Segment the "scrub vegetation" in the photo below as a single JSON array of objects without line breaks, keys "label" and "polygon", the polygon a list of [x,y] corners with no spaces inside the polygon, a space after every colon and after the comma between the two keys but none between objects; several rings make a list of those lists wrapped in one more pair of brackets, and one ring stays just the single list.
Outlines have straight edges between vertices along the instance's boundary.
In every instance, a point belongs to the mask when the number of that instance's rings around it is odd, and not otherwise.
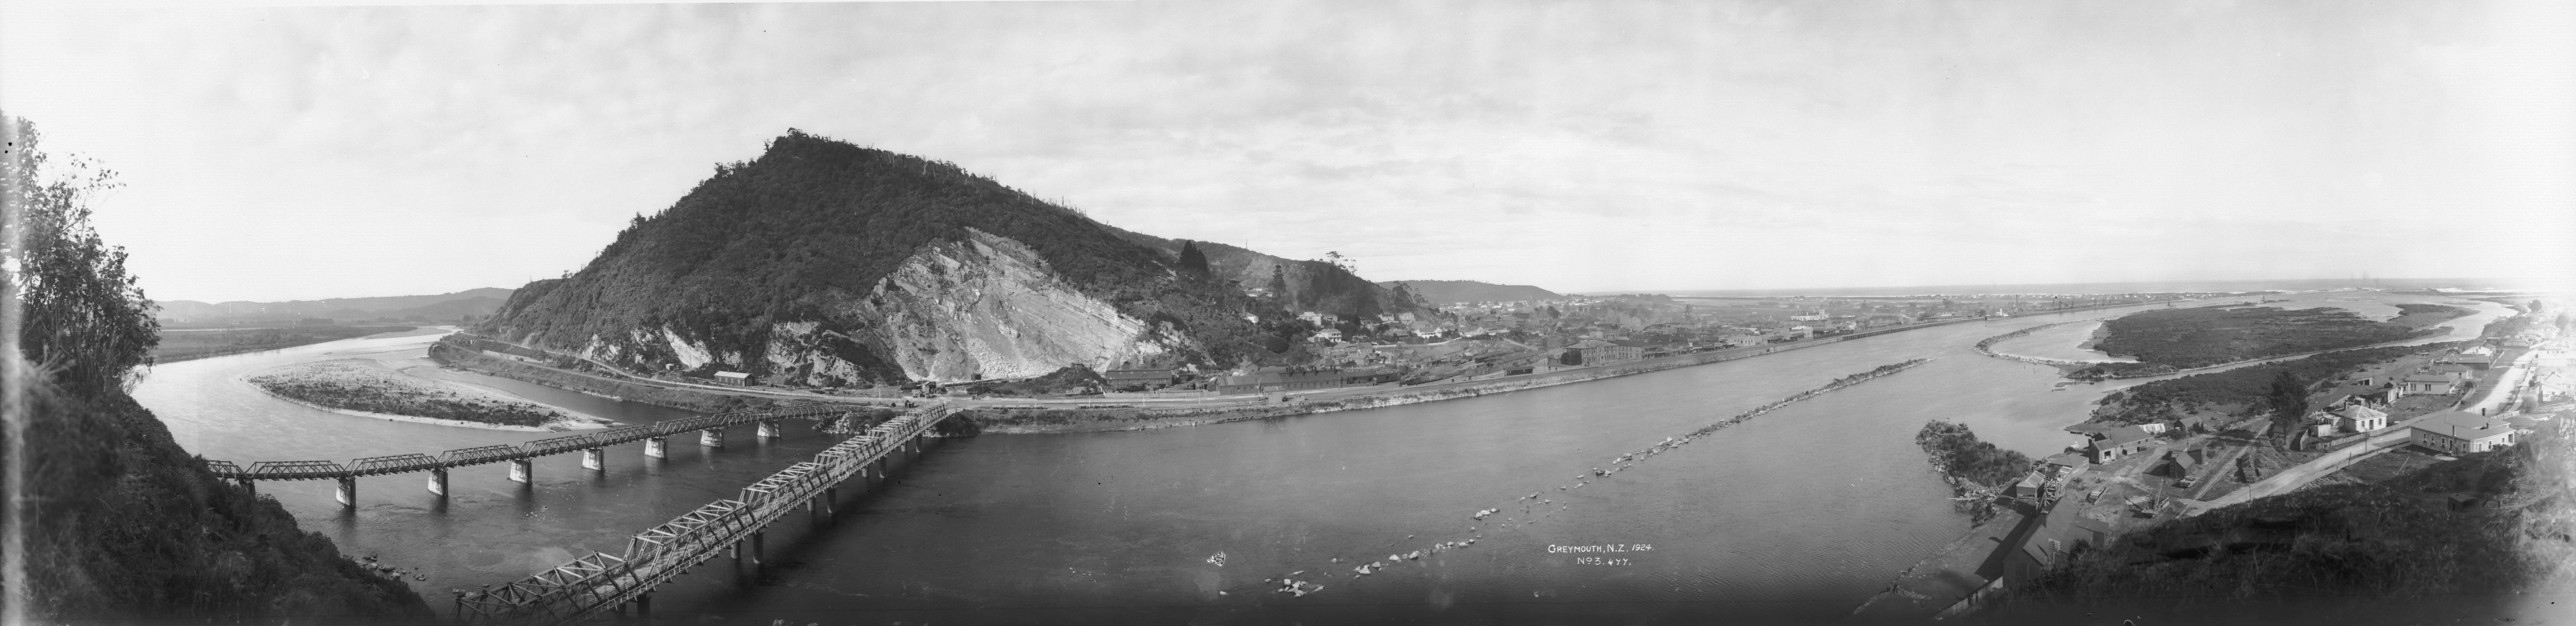
[{"label": "scrub vegetation", "polygon": [[87,198],[114,184],[108,175],[74,161],[70,176],[48,177],[33,125],[1,114],[12,150],[0,163],[0,188],[13,215],[7,253],[21,262],[0,272],[0,291],[20,306],[0,308],[16,332],[6,339],[14,350],[0,351],[0,385],[8,386],[10,484],[24,491],[0,493],[23,566],[23,612],[28,622],[273,622],[287,620],[339,623],[428,620],[432,615],[423,601],[401,583],[380,578],[342,557],[329,538],[303,530],[277,502],[218,480],[174,441],[165,425],[126,393],[135,371],[149,361],[158,339],[151,304],[124,269],[125,252],[102,241],[89,222]]},{"label": "scrub vegetation", "polygon": [[[2105,322],[2105,336],[2096,347],[2110,355],[2136,358],[2139,362],[2188,369],[2246,360],[2399,341],[2443,332],[2396,323],[2373,321],[2345,310],[2324,308],[2289,310],[2278,307],[2208,307],[2144,311]],[[2419,309],[2404,309],[2410,314],[2418,314]]]},{"label": "scrub vegetation", "polygon": [[248,378],[250,383],[272,394],[329,408],[515,426],[539,426],[573,417],[540,405],[470,389],[442,381],[412,377],[387,368],[371,360],[345,359],[295,364],[273,369]]},{"label": "scrub vegetation", "polygon": [[2218,601],[2332,594],[2405,598],[2509,594],[2537,588],[2564,588],[2576,574],[2576,485],[2570,485],[2570,442],[2561,420],[2552,420],[2516,446],[2442,462],[2379,484],[2326,485],[2247,502],[2116,538],[2105,549],[2077,549],[2066,563],[2017,593],[2031,602],[2087,605],[2114,599],[2189,598]]}]

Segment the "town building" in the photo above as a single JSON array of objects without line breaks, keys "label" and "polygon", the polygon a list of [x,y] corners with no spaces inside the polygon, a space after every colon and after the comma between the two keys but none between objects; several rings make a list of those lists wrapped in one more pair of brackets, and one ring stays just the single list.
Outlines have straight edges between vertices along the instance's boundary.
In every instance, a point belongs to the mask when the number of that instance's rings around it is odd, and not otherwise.
[{"label": "town building", "polygon": [[1221,377],[1215,382],[1219,394],[1226,395],[1302,391],[1381,383],[1394,380],[1397,373],[1377,368],[1350,370],[1272,366],[1261,368],[1251,373]]},{"label": "town building", "polygon": [[2515,443],[2517,433],[2512,424],[2502,419],[2459,410],[2452,410],[2425,417],[2413,423],[2409,429],[2411,443],[2434,451],[2457,454],[2478,453]]},{"label": "town building", "polygon": [[2384,412],[2356,403],[2343,408],[2337,421],[2340,431],[2351,433],[2365,433],[2385,428],[2388,424],[2389,416]]},{"label": "town building", "polygon": [[1137,369],[1110,369],[1101,374],[1111,388],[1122,388],[1140,386],[1155,386],[1168,383],[1174,375],[1174,370],[1170,368],[1141,368]]},{"label": "town building", "polygon": [[2402,380],[2399,387],[2406,395],[2449,395],[2456,392],[2461,381],[2456,375],[2433,373],[2420,373],[2408,376]]},{"label": "town building", "polygon": [[2152,434],[2137,426],[2124,426],[2104,432],[2101,437],[2091,440],[2088,444],[2088,455],[2095,464],[2105,463],[2142,451],[2153,438]]}]

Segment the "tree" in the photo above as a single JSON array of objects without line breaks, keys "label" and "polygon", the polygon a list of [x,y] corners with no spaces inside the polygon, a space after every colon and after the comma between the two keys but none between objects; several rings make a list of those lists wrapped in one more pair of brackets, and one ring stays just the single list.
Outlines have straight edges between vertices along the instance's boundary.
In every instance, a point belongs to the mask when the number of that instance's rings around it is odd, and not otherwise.
[{"label": "tree", "polygon": [[1182,270],[1204,276],[1209,270],[1208,262],[1203,252],[1195,246],[1194,242],[1185,242],[1184,246],[1179,255],[1179,265]]},{"label": "tree", "polygon": [[135,367],[148,364],[151,350],[159,343],[155,307],[124,268],[127,255],[122,247],[106,245],[90,223],[89,203],[97,194],[116,187],[115,174],[78,157],[52,164],[40,148],[40,132],[27,120],[0,115],[10,145],[5,159],[0,159],[0,203],[14,219],[5,222],[19,231],[0,238],[0,258],[16,260],[17,265],[0,272],[0,294],[19,304],[13,317],[0,318],[0,332],[14,329],[20,354],[47,371],[54,384],[83,397],[122,388]]},{"label": "tree", "polygon": [[2308,409],[2307,396],[2307,384],[2287,370],[2282,370],[2272,381],[2269,399],[2274,415],[2284,418],[2295,418],[2305,415]]},{"label": "tree", "polygon": [[1268,285],[1268,291],[1281,302],[1283,306],[1287,306],[1287,284],[1284,277],[1284,265],[1273,265],[1273,272]]},{"label": "tree", "polygon": [[1565,350],[1560,357],[1560,364],[1564,365],[1573,366],[1584,364],[1582,352],[1578,350]]}]

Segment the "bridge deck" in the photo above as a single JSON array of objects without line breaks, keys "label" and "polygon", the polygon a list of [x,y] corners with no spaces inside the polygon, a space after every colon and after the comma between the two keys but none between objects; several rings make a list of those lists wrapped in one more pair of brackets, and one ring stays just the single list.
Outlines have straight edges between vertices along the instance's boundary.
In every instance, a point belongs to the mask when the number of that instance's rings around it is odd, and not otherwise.
[{"label": "bridge deck", "polygon": [[220,478],[239,480],[309,480],[406,473],[501,462],[557,454],[694,431],[781,419],[811,419],[828,421],[827,432],[847,430],[849,413],[881,407],[855,405],[815,404],[774,409],[713,414],[537,440],[515,445],[496,445],[444,451],[436,455],[406,454],[359,458],[345,464],[327,460],[261,461],[244,468],[229,461],[207,460],[206,468]]},{"label": "bridge deck", "polygon": [[858,474],[863,468],[924,433],[954,412],[942,403],[914,410],[819,452],[811,462],[800,462],[744,488],[737,497],[717,500],[667,522],[631,536],[623,555],[593,553],[526,579],[459,597],[460,617],[471,622],[560,624],[580,621],[613,610],[747,539],[829,488]]}]

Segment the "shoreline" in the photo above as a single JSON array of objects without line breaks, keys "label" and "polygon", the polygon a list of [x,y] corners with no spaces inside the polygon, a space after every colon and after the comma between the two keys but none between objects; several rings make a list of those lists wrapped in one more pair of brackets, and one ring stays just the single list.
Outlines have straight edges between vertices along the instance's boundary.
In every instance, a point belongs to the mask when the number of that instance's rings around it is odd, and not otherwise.
[{"label": "shoreline", "polygon": [[281,395],[255,385],[249,385],[272,397],[306,407],[346,416],[447,426],[500,430],[534,432],[561,432],[575,430],[593,430],[610,428],[614,422],[586,422],[579,419],[606,420],[595,416],[577,415],[572,418],[554,420],[538,426],[520,426],[374,412],[335,408]]},{"label": "shoreline", "polygon": [[[1747,358],[1918,329],[1991,320],[1970,318],[1916,324],[1781,344],[1717,350],[1573,370],[1467,383],[1440,383],[1344,397],[1298,400],[1278,404],[1258,403],[1258,395],[1244,395],[1245,402],[1191,407],[1036,408],[982,406],[961,408],[958,417],[973,421],[986,434],[1039,434],[1126,431],[1191,426],[1397,406],[1518,391]],[[712,406],[744,401],[773,406],[796,399],[750,393],[732,393],[621,380],[494,357],[438,343],[426,355],[442,366],[594,395],[694,411],[709,411]],[[2034,316],[2160,304],[2173,300],[2093,306],[2028,314]],[[879,402],[841,401],[846,404],[881,406]],[[814,402],[831,403],[836,399],[814,398]]]}]

